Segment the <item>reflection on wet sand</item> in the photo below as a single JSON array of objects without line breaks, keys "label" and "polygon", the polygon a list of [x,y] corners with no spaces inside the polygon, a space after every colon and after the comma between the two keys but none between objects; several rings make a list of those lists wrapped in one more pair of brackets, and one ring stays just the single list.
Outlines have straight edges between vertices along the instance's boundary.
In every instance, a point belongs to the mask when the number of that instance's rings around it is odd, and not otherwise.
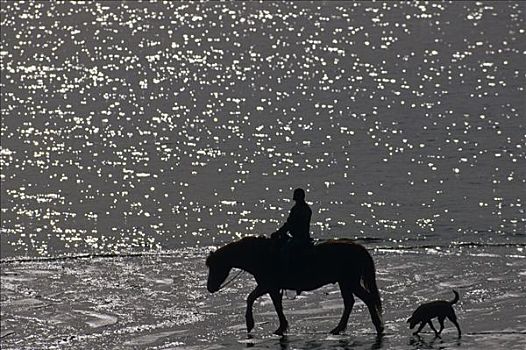
[{"label": "reflection on wet sand", "polygon": [[[493,348],[503,345],[508,349],[522,349],[526,343],[526,328],[521,326],[526,312],[523,300],[526,295],[526,258],[519,247],[453,246],[429,253],[427,248],[395,249],[372,249],[378,272],[377,277],[384,305],[385,335],[377,339],[365,305],[359,302],[355,304],[347,331],[338,337],[327,333],[339,318],[342,306],[338,286],[332,285],[295,297],[288,292],[284,299],[284,310],[292,327],[284,338],[271,335],[277,323],[270,298],[262,297],[255,305],[256,325],[252,335],[247,338],[244,322],[245,298],[255,284],[248,276],[243,275],[218,294],[210,295],[206,289],[206,269],[204,262],[209,248],[167,251],[162,254],[130,257],[116,257],[43,262],[19,262],[3,263],[1,276],[2,349],[26,349],[65,346],[84,348],[82,344],[89,344],[89,349],[107,349],[116,347],[174,349],[232,349],[250,347],[257,349],[366,349],[449,348]],[[455,309],[465,332],[461,340],[457,340],[454,328],[446,327],[441,338],[435,338],[433,333],[425,329],[419,337],[413,337],[405,322],[416,306],[425,300],[450,297],[452,286],[463,295]]]}]

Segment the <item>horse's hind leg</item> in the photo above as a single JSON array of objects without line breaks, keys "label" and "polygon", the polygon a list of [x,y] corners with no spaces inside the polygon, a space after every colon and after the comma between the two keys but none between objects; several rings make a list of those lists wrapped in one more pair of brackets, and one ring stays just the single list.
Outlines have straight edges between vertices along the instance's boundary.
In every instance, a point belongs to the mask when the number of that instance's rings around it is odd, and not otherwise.
[{"label": "horse's hind leg", "polygon": [[353,290],[354,294],[364,301],[367,306],[371,316],[374,325],[378,334],[382,334],[384,329],[382,318],[379,310],[376,306],[373,297],[369,291],[368,291],[360,285],[356,285]]},{"label": "horse's hind leg", "polygon": [[288,328],[288,321],[287,321],[283,312],[282,301],[282,296],[278,289],[269,293],[273,302],[273,304],[277,313],[279,320],[279,327],[274,333],[274,334],[279,335],[283,335],[286,331]]},{"label": "horse's hind leg", "polygon": [[355,301],[352,292],[352,290],[347,283],[341,282],[339,284],[341,292],[342,297],[344,301],[344,310],[339,324],[329,333],[334,334],[338,334],[346,329],[349,317],[353,307]]}]

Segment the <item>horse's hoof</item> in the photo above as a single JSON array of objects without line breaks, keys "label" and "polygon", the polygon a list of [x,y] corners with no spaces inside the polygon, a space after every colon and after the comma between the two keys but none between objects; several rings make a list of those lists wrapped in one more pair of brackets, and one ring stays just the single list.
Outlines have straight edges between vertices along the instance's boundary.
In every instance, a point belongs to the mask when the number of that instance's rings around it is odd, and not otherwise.
[{"label": "horse's hoof", "polygon": [[336,327],[336,328],[330,331],[330,334],[335,335],[339,335],[342,330],[340,327]]},{"label": "horse's hoof", "polygon": [[288,326],[284,327],[280,327],[273,333],[276,335],[283,336],[287,330],[288,328]]},{"label": "horse's hoof", "polygon": [[250,333],[253,329],[255,325],[254,319],[252,315],[249,313],[247,313],[245,317],[246,325],[247,329],[247,333]]},{"label": "horse's hoof", "polygon": [[280,329],[276,330],[273,334],[280,336],[284,336],[286,332],[286,330],[283,330]]}]

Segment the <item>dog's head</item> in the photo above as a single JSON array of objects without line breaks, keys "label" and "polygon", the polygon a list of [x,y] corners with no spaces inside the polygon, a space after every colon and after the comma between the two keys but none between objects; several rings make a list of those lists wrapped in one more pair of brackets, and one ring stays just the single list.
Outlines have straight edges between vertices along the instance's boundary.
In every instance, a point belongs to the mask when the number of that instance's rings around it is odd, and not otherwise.
[{"label": "dog's head", "polygon": [[407,321],[408,324],[409,322],[410,329],[413,329],[418,322],[412,317],[410,317]]}]

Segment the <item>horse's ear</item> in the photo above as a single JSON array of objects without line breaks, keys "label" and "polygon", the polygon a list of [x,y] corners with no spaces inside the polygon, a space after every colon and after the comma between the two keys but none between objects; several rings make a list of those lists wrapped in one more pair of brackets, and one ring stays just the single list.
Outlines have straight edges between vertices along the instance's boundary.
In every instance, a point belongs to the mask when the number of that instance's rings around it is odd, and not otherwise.
[{"label": "horse's ear", "polygon": [[209,251],[209,252],[208,256],[206,260],[206,265],[209,266],[210,266],[210,260],[214,253],[214,251],[213,250]]}]

